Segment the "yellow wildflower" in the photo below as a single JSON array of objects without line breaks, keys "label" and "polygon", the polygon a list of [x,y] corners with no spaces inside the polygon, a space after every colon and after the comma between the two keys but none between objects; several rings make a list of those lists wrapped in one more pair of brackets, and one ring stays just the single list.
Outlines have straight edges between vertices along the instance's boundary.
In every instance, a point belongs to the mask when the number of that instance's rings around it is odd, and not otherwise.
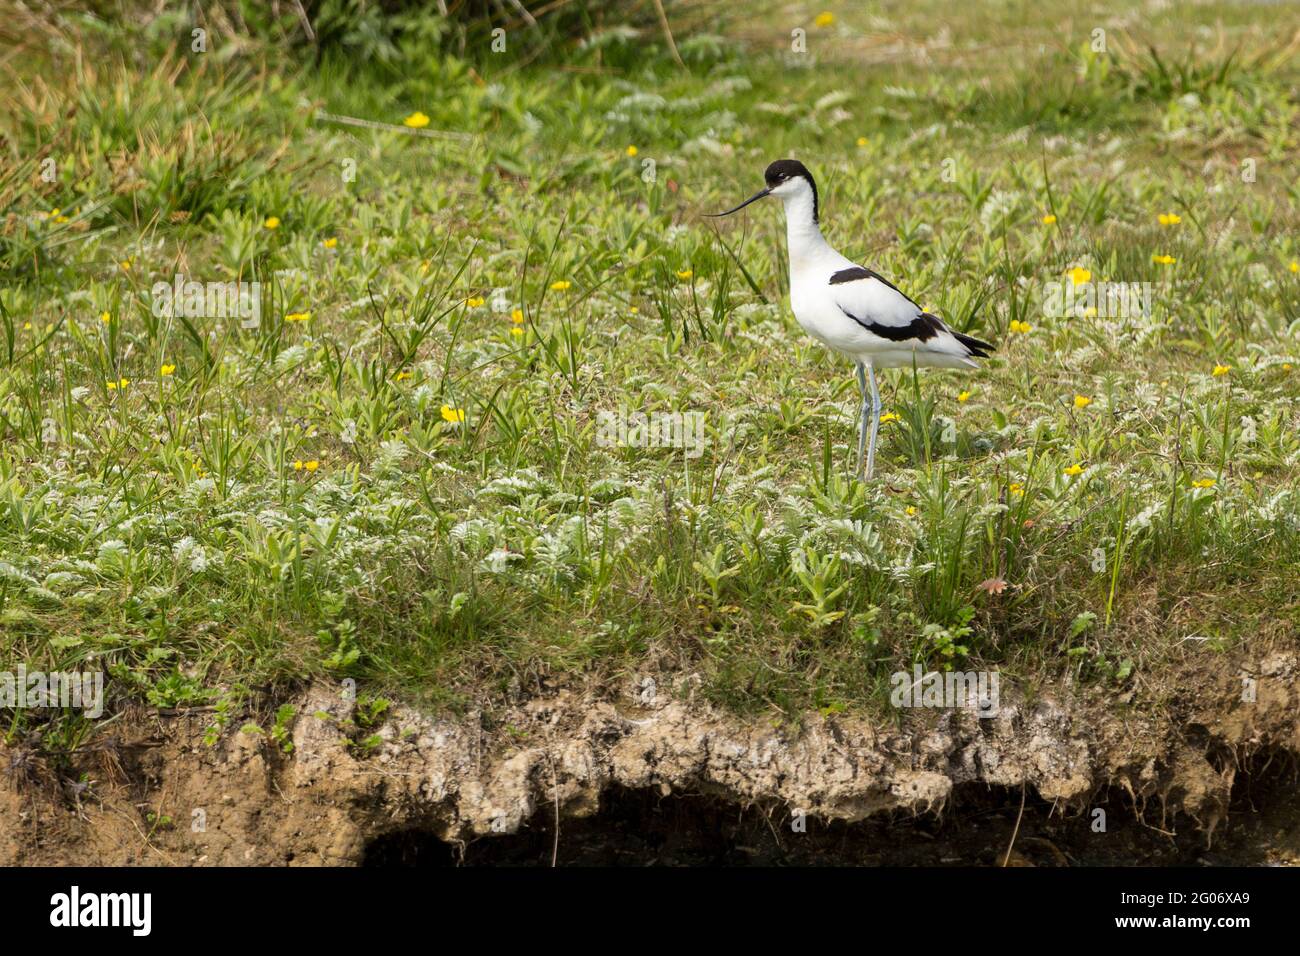
[{"label": "yellow wildflower", "polygon": [[966,403],[971,396],[971,392],[964,390],[958,394],[957,399],[958,403]]},{"label": "yellow wildflower", "polygon": [[1089,270],[1079,267],[1075,267],[1067,271],[1066,275],[1069,277],[1073,285],[1082,285],[1088,283],[1091,279],[1092,275]]},{"label": "yellow wildflower", "polygon": [[888,423],[900,420],[900,416],[896,413],[889,412],[881,415],[879,420],[881,424],[888,424]]},{"label": "yellow wildflower", "polygon": [[635,157],[639,152],[638,148],[634,145],[627,145],[625,152],[628,157]]},{"label": "yellow wildflower", "polygon": [[1212,376],[1219,377],[1227,374],[1231,371],[1231,366],[1220,364],[1216,364],[1212,371]]},{"label": "yellow wildflower", "polygon": [[1168,255],[1161,255],[1157,254],[1152,256],[1152,262],[1157,264],[1168,265],[1174,264],[1177,261],[1175,257]]},{"label": "yellow wildflower", "polygon": [[1011,320],[1009,327],[1009,331],[1013,333],[1027,334],[1032,331],[1032,324],[1018,320]]},{"label": "yellow wildflower", "polygon": [[322,246],[327,249],[333,249],[337,247],[338,241],[337,237],[330,237],[322,240]]},{"label": "yellow wildflower", "polygon": [[105,324],[109,324],[111,321],[111,314],[107,311],[105,311],[100,313],[100,321]]},{"label": "yellow wildflower", "polygon": [[693,274],[693,270],[688,268],[683,270],[677,270],[676,274],[678,278],[683,280],[691,278]]},{"label": "yellow wildflower", "polygon": [[858,137],[856,143],[858,147],[866,147],[869,141],[868,141],[867,137]]},{"label": "yellow wildflower", "polygon": [[441,406],[441,415],[444,421],[451,423],[463,422],[465,419],[465,410],[446,405]]},{"label": "yellow wildflower", "polygon": [[571,287],[571,283],[567,280],[558,280],[550,284],[550,289],[554,291],[566,291]]},{"label": "yellow wildflower", "polygon": [[1192,482],[1193,488],[1204,489],[1214,487],[1216,483],[1216,479],[1212,478],[1206,478],[1204,479],[1199,479]]},{"label": "yellow wildflower", "polygon": [[1300,261],[1293,260],[1289,266],[1289,271],[1293,273],[1300,273]]},{"label": "yellow wildflower", "polygon": [[1092,398],[1077,394],[1074,396],[1073,403],[1075,408],[1081,409],[1091,404]]},{"label": "yellow wildflower", "polygon": [[525,317],[523,310],[517,308],[512,310],[510,316],[512,323],[518,325],[524,323]]},{"label": "yellow wildflower", "polygon": [[1041,224],[1048,225],[1056,224],[1058,220],[1056,215],[1050,213],[1042,216],[1041,219]]},{"label": "yellow wildflower", "polygon": [[428,126],[430,121],[429,117],[421,112],[417,111],[407,116],[403,121],[403,125],[409,128],[416,129],[420,129]]},{"label": "yellow wildflower", "polygon": [[396,373],[395,380],[399,382],[412,378],[412,372],[405,370],[401,370]]},{"label": "yellow wildflower", "polygon": [[264,221],[263,226],[268,230],[274,230],[278,228],[281,222],[279,218],[275,216],[269,216]]},{"label": "yellow wildflower", "polygon": [[831,25],[835,22],[835,15],[827,10],[818,14],[814,21],[814,26],[821,28],[827,27]]},{"label": "yellow wildflower", "polygon": [[307,321],[311,318],[311,314],[310,310],[305,312],[295,312],[286,314],[284,318],[284,322],[302,322]]},{"label": "yellow wildflower", "polygon": [[174,375],[176,368],[176,364],[163,364],[160,369],[160,373],[163,377]]},{"label": "yellow wildflower", "polygon": [[1064,474],[1071,476],[1076,476],[1082,473],[1084,469],[1080,464],[1073,464],[1064,469]]},{"label": "yellow wildflower", "polygon": [[1178,214],[1172,213],[1162,213],[1158,215],[1158,223],[1163,226],[1170,226],[1180,224],[1182,220]]},{"label": "yellow wildflower", "polygon": [[480,296],[470,296],[465,301],[466,306],[470,308],[476,308],[481,307],[484,303],[485,299]]}]

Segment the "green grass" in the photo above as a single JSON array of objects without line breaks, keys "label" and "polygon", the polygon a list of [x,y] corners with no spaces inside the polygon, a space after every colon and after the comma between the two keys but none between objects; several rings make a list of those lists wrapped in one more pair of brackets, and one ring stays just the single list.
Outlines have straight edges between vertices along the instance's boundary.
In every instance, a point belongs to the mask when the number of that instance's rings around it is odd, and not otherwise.
[{"label": "green grass", "polygon": [[[726,707],[784,715],[878,706],[893,672],[913,664],[996,668],[1022,684],[1069,673],[1109,685],[1158,680],[1172,653],[1203,652],[1296,635],[1300,562],[1300,273],[1297,60],[1275,38],[1270,8],[1233,4],[1160,15],[1089,50],[1091,28],[1062,4],[1010,5],[952,22],[950,6],[921,2],[865,16],[846,6],[828,28],[777,8],[770,33],[731,19],[677,34],[684,71],[657,42],[608,31],[539,61],[404,48],[395,59],[298,55],[272,42],[196,55],[158,23],[107,28],[70,19],[25,41],[39,71],[8,62],[0,87],[5,174],[0,174],[0,658],[50,670],[107,667],[113,701],[168,706],[230,701],[311,679],[355,678],[370,691],[451,709],[507,690],[578,678],[611,685],[639,672],[677,673]],[[958,327],[999,345],[980,372],[889,373],[876,483],[851,480],[857,393],[850,367],[804,336],[787,311],[783,219],[771,204],[717,227],[700,217],[752,194],[768,161],[788,154],[806,160],[820,180],[827,238]],[[202,281],[261,280],[263,322],[155,316],[150,288],[178,273]],[[1133,319],[1043,315],[1045,290],[1079,267],[1098,281],[1152,283],[1151,314]],[[703,452],[602,441],[602,414],[698,414]],[[394,124],[418,110],[443,137],[342,125],[317,112]],[[808,29],[809,55],[788,51],[793,28]],[[11,733],[42,718],[15,712]]]}]

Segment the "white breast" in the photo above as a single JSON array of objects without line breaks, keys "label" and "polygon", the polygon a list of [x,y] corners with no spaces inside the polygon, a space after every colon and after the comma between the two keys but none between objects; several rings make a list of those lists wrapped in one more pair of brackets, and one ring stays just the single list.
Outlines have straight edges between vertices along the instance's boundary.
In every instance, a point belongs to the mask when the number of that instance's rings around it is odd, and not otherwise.
[{"label": "white breast", "polygon": [[855,356],[880,349],[881,342],[843,312],[833,293],[834,286],[830,285],[830,278],[835,272],[854,266],[850,261],[836,254],[833,259],[791,271],[791,309],[797,321],[806,332],[836,351],[849,356]]}]

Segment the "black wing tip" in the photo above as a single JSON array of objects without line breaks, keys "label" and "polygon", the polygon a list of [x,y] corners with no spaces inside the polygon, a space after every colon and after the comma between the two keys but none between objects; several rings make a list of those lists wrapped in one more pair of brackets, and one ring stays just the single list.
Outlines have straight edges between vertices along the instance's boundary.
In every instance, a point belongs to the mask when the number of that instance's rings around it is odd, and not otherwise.
[{"label": "black wing tip", "polygon": [[990,352],[996,351],[996,347],[991,344],[960,332],[953,331],[952,333],[956,339],[972,353],[972,356],[979,358],[988,358]]}]

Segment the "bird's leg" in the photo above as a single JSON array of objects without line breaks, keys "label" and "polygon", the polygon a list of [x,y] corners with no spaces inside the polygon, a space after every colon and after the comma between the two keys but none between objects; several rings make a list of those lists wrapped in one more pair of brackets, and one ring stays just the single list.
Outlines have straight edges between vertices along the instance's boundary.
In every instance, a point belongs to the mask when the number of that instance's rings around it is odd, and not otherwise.
[{"label": "bird's leg", "polygon": [[863,466],[863,457],[867,437],[869,405],[865,372],[865,367],[862,362],[857,362],[856,368],[861,400],[861,407],[859,417],[859,435],[857,461],[854,472],[855,477],[861,474]]},{"label": "bird's leg", "polygon": [[870,384],[871,400],[871,421],[867,455],[866,472],[865,476],[868,481],[872,478],[874,471],[874,459],[880,421],[881,405],[873,365],[869,359],[865,362],[866,376]]}]

